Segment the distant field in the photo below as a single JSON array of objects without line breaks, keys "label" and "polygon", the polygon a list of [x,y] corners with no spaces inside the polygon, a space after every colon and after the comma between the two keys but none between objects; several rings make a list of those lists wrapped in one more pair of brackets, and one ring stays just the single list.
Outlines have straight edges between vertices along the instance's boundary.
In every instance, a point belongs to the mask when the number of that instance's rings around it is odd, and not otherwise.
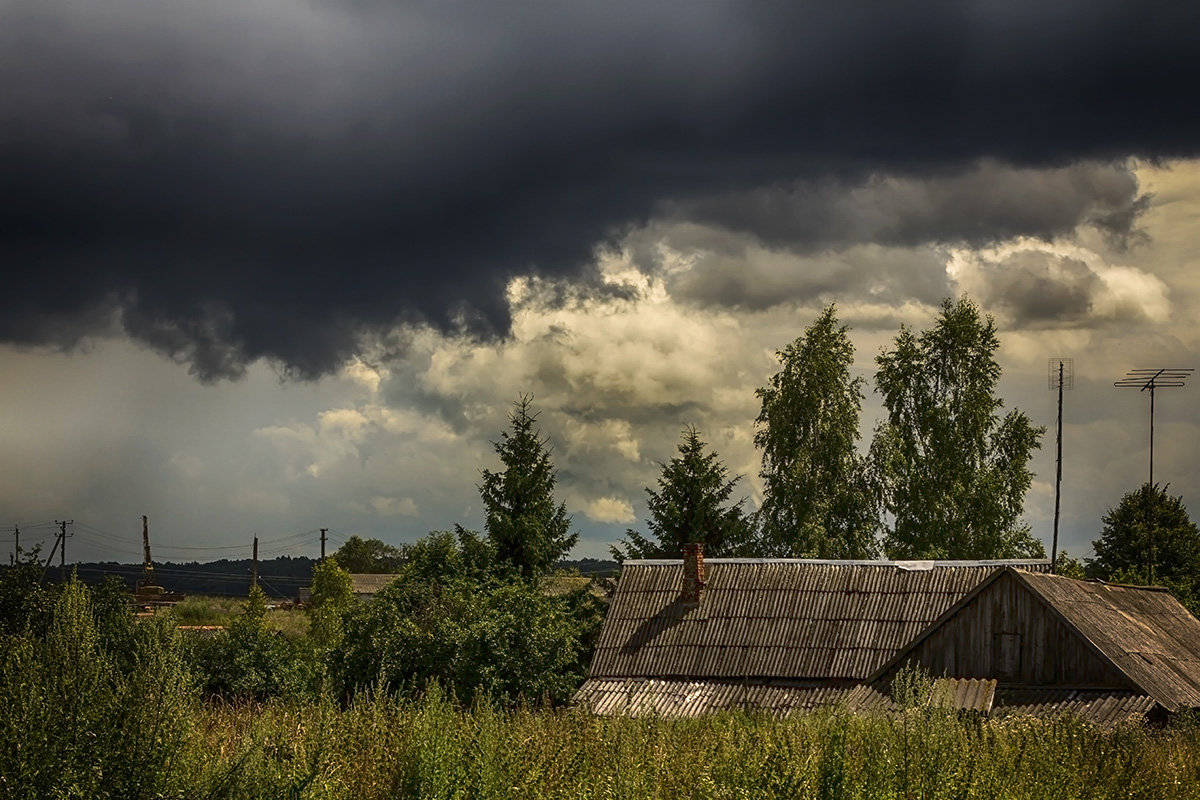
[{"label": "distant field", "polygon": [[[171,607],[160,609],[157,614],[172,617],[180,626],[226,626],[236,617],[241,614],[246,604],[244,599],[219,596],[190,595],[183,601]],[[267,621],[272,627],[289,636],[301,636],[307,633],[309,625],[309,615],[302,610],[288,609],[283,607],[269,608]]]}]

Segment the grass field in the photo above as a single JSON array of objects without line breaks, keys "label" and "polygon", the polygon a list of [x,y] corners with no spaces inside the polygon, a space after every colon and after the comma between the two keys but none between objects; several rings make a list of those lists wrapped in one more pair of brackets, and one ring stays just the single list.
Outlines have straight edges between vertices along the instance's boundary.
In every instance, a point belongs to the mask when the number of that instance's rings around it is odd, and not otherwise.
[{"label": "grass field", "polygon": [[833,712],[779,719],[736,713],[689,720],[598,718],[574,711],[459,709],[436,692],[416,703],[371,697],[343,711],[328,703],[198,708],[177,764],[177,796],[248,798],[592,798],[1200,798],[1200,729],[1187,725],[1155,731],[1137,727],[1099,730],[1069,718],[999,722],[964,720],[936,709],[880,717]]},{"label": "grass field", "polygon": [[[228,626],[231,621],[242,613],[246,605],[245,598],[193,595],[171,607],[158,612],[170,617],[180,626]],[[309,615],[299,610],[272,609],[267,615],[268,625],[288,636],[297,637],[306,635],[309,627]]]}]

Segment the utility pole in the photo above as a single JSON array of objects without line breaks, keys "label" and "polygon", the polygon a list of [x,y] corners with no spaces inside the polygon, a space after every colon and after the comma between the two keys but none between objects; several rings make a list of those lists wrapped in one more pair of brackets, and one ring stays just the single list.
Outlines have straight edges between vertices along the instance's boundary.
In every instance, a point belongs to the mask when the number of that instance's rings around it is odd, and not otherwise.
[{"label": "utility pole", "polygon": [[1149,435],[1149,494],[1146,508],[1149,551],[1148,580],[1153,585],[1156,560],[1154,520],[1154,504],[1157,499],[1157,491],[1154,482],[1154,433],[1155,391],[1159,388],[1179,388],[1184,386],[1194,368],[1158,368],[1154,369],[1134,369],[1129,371],[1126,376],[1113,384],[1119,388],[1137,388],[1140,392],[1148,391],[1150,400]]},{"label": "utility pole", "polygon": [[1062,472],[1063,395],[1064,388],[1068,389],[1073,388],[1073,360],[1069,358],[1051,358],[1049,364],[1049,374],[1050,388],[1057,389],[1057,414],[1055,507],[1054,512],[1051,563],[1051,574],[1055,573],[1057,568],[1058,539],[1059,527]]},{"label": "utility pole", "polygon": [[14,524],[14,553],[13,564],[16,564],[20,562],[20,554],[21,550],[19,544],[19,525]]},{"label": "utility pole", "polygon": [[[73,520],[69,520],[61,521],[55,520],[55,524],[60,525],[60,534],[58,538],[61,543],[59,550],[60,558],[60,579],[65,582],[65,541],[67,537],[66,525],[73,524]],[[51,557],[54,555],[52,549]]]},{"label": "utility pole", "polygon": [[321,561],[324,561],[326,557],[327,528],[321,528],[320,531],[321,535],[320,539],[321,547]]},{"label": "utility pole", "polygon": [[258,537],[255,535],[253,539],[252,573],[251,588],[256,587],[258,583]]}]

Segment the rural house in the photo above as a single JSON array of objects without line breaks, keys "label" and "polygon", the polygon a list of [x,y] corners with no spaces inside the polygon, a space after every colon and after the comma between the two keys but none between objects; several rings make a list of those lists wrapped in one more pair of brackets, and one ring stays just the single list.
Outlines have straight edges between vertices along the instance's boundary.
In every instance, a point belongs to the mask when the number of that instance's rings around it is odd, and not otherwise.
[{"label": "rural house", "polygon": [[[891,702],[867,682],[920,634],[1004,565],[1021,570],[1049,570],[1047,561],[967,562],[901,562],[758,559],[705,559],[698,546],[689,546],[683,560],[625,561],[585,682],[575,696],[576,703],[599,714],[660,714],[666,716],[692,716],[723,708],[760,708],[781,714],[840,702],[856,709]],[[980,682],[963,682],[959,689],[977,694]],[[981,701],[973,696],[962,698],[969,706]]]},{"label": "rural house", "polygon": [[997,571],[964,596],[871,677],[871,684],[884,691],[899,667],[917,663],[934,675],[994,681],[993,697],[980,710],[996,713],[1046,713],[1067,708],[1095,722],[1108,723],[1139,717],[1157,720],[1184,709],[1200,708],[1200,621],[1163,588],[1115,585],[1007,569]]}]

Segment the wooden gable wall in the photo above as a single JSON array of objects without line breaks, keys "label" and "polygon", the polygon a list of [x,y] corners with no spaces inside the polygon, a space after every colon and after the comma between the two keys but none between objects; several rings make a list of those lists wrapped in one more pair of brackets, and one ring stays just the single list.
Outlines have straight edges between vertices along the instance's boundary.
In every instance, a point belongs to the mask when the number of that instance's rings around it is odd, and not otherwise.
[{"label": "wooden gable wall", "polygon": [[933,675],[960,678],[994,678],[1002,685],[1136,688],[1037,597],[1010,574],[1005,574],[986,586],[914,648],[907,663],[920,663]]}]

